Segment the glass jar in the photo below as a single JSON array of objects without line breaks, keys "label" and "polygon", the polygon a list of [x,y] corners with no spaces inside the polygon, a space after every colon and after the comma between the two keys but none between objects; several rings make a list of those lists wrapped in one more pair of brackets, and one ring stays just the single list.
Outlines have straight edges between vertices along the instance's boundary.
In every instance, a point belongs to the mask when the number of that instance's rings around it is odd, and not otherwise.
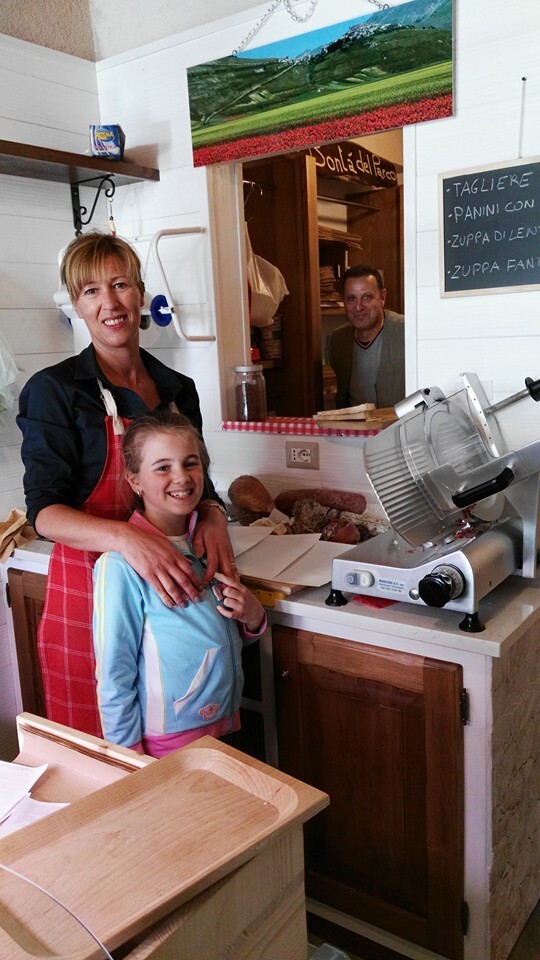
[{"label": "glass jar", "polygon": [[234,382],[236,411],[236,420],[241,421],[264,421],[266,417],[266,390],[262,366],[258,365],[235,366],[235,378]]}]

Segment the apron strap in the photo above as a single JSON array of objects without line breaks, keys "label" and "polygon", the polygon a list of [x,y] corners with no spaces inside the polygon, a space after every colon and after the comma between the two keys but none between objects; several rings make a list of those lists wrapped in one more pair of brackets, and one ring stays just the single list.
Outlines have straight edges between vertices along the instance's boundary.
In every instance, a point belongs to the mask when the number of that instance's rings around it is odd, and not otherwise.
[{"label": "apron strap", "polygon": [[[101,397],[105,407],[107,415],[113,418],[114,433],[122,436],[125,431],[124,423],[118,414],[115,400],[110,390],[106,387],[98,377],[98,383]],[[180,412],[175,402],[171,401],[168,406],[171,412],[176,413]]]},{"label": "apron strap", "polygon": [[125,431],[123,422],[118,413],[116,403],[111,392],[98,378],[98,383],[101,397],[105,407],[107,415],[113,418],[113,427],[115,435],[121,436]]}]

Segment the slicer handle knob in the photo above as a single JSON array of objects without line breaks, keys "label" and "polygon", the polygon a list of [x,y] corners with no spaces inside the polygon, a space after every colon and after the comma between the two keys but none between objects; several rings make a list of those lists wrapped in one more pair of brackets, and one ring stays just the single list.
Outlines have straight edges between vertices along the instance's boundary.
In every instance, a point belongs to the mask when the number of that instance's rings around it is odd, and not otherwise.
[{"label": "slicer handle knob", "polygon": [[476,486],[459,492],[452,495],[452,500],[456,507],[463,509],[506,489],[514,480],[514,474],[510,467],[504,467],[502,471],[495,477]]},{"label": "slicer handle knob", "polygon": [[465,582],[461,571],[456,567],[449,565],[437,566],[419,582],[418,589],[420,597],[426,605],[440,608],[463,593],[465,586]]},{"label": "slicer handle knob", "polygon": [[534,381],[532,378],[528,377],[525,380],[525,384],[531,398],[536,401],[540,401],[540,379]]}]

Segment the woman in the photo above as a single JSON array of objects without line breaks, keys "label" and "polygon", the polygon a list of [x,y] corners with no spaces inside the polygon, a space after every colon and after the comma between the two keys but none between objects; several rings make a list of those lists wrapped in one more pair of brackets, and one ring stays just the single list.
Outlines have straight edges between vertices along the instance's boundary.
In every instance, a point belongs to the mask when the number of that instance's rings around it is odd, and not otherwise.
[{"label": "woman", "polygon": [[[199,601],[203,588],[190,563],[164,538],[158,538],[126,522],[129,489],[122,473],[121,437],[128,422],[152,409],[168,406],[185,414],[201,433],[202,421],[197,391],[192,380],[172,370],[139,348],[139,330],[144,291],[139,257],[123,239],[92,231],[75,239],[66,249],[60,273],[79,317],[86,322],[92,343],[81,353],[34,375],[21,392],[18,421],[23,434],[22,450],[27,516],[39,535],[55,542],[51,556],[46,601],[37,638],[49,719],[101,736],[96,698],[92,627],[92,570],[98,554],[116,549],[169,607]],[[206,584],[217,570],[236,577],[233,553],[227,532],[225,513],[211,485],[201,502],[193,546],[197,554],[207,556]]]}]

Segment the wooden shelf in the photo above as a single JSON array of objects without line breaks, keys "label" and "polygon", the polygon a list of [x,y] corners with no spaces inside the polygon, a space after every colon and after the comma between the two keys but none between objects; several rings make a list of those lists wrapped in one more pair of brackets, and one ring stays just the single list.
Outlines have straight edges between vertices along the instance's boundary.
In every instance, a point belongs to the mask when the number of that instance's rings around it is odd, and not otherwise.
[{"label": "wooden shelf", "polygon": [[87,156],[4,140],[0,140],[0,174],[74,184],[80,183],[93,178],[108,176],[114,176],[116,187],[146,180],[159,181],[160,175],[158,170],[122,160],[116,161],[109,158]]},{"label": "wooden shelf", "polygon": [[362,249],[361,240],[360,236],[356,234],[344,231],[336,230],[330,228],[319,226],[318,234],[319,244],[328,243],[337,243],[346,247],[353,246]]},{"label": "wooden shelf", "polygon": [[255,361],[255,362],[263,367],[263,369],[283,369],[285,365],[283,358],[270,358],[268,359],[262,359]]},{"label": "wooden shelf", "polygon": [[345,322],[344,309],[344,305],[342,301],[336,301],[334,305],[325,304],[321,306],[321,316],[336,316],[343,315],[343,322]]}]

